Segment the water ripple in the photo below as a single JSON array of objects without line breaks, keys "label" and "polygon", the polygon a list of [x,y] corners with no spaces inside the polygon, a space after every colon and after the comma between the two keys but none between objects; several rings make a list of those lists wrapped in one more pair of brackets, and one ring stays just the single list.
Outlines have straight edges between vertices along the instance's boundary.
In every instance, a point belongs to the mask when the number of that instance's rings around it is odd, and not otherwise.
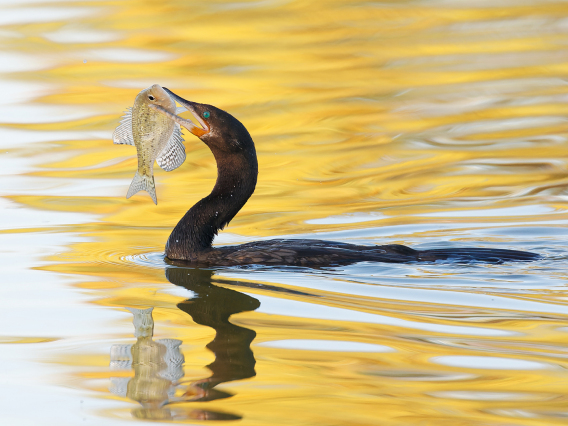
[{"label": "water ripple", "polygon": [[145,253],[123,256],[119,259],[124,262],[131,263],[135,265],[159,269],[163,269],[168,265],[165,261],[165,252],[149,252]]}]

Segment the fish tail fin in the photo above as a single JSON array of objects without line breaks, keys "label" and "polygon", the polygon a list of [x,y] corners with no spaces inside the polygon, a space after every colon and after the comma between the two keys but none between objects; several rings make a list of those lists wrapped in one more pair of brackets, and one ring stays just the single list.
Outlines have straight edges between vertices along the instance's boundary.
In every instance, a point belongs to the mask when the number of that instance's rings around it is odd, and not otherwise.
[{"label": "fish tail fin", "polygon": [[153,175],[149,176],[144,175],[140,175],[137,170],[136,173],[127,193],[126,197],[127,199],[142,190],[147,191],[150,195],[154,203],[157,205],[157,200],[156,196],[154,179]]}]

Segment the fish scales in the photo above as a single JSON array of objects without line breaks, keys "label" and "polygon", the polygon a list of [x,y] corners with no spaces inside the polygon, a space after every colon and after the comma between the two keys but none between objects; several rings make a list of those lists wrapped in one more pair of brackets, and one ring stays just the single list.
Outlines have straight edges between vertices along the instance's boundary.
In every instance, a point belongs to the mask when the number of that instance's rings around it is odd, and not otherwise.
[{"label": "fish scales", "polygon": [[135,99],[133,107],[127,111],[113,135],[114,144],[126,144],[135,146],[137,150],[138,168],[126,196],[128,198],[142,190],[147,191],[156,205],[157,203],[153,170],[154,160],[164,171],[170,171],[180,166],[185,160],[185,148],[183,144],[183,139],[179,125],[150,107],[150,105],[157,105],[172,113],[176,113],[175,103],[168,93],[157,83],[140,92]]}]

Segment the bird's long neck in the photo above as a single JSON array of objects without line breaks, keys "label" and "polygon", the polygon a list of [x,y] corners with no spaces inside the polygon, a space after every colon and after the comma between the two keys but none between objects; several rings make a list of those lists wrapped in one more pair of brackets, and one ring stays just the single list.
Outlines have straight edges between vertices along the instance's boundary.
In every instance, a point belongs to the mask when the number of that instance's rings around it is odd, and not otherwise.
[{"label": "bird's long neck", "polygon": [[245,204],[254,191],[256,184],[258,172],[258,166],[254,144],[251,149],[231,153],[211,148],[217,163],[218,174],[216,183],[210,195],[202,199],[191,208],[178,223],[170,235],[166,247],[166,254],[168,258],[173,259],[196,260],[200,254],[210,249],[214,238],[220,229],[223,229]]}]

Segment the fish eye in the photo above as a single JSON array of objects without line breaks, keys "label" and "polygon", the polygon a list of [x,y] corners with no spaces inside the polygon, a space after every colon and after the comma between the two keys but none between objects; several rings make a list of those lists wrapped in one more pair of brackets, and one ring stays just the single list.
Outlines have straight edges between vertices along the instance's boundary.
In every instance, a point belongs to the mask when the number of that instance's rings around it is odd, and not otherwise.
[{"label": "fish eye", "polygon": [[206,112],[202,112],[204,113],[202,114],[205,119],[209,118],[210,117],[210,113],[208,111],[204,111]]},{"label": "fish eye", "polygon": [[155,100],[154,96],[150,95],[149,94],[148,99],[153,101],[154,100]]}]

